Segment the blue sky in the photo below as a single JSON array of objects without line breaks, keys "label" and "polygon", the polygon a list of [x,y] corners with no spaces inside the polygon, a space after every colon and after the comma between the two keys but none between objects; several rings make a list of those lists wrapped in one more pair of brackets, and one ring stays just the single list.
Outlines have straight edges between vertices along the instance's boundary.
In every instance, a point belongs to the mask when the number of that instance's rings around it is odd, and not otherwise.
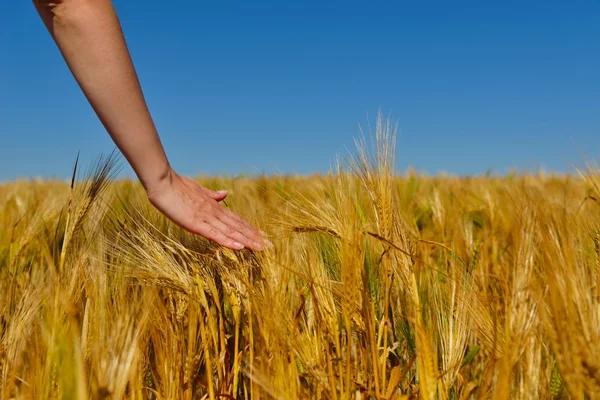
[{"label": "blue sky", "polygon": [[[171,2],[114,0],[150,108],[172,164],[180,173],[306,173],[328,171],[336,154],[344,154],[359,132],[358,126],[372,122],[379,108],[397,120],[400,131],[398,142],[398,171],[404,171],[409,165],[429,173],[478,174],[491,170],[501,173],[509,169],[572,171],[572,165],[582,165],[582,154],[593,160],[598,159],[600,139],[600,3],[596,1],[413,2],[395,1],[342,2],[334,1]],[[4,8],[0,34],[0,180],[31,176],[68,177],[78,150],[85,163],[114,147],[70,74],[29,0],[13,2]]]}]

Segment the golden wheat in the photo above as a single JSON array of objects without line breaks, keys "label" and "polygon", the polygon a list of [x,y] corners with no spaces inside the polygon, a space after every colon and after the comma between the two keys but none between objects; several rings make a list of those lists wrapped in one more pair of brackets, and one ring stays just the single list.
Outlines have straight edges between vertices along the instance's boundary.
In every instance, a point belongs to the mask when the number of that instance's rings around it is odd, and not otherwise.
[{"label": "golden wheat", "polygon": [[535,399],[600,397],[600,277],[598,179],[592,170],[573,176],[528,175],[501,177],[427,177],[411,172],[402,178],[394,173],[394,125],[380,117],[372,143],[359,139],[357,156],[327,175],[306,177],[200,178],[207,187],[231,189],[228,205],[268,232],[276,247],[261,253],[227,251],[174,226],[148,204],[141,188],[136,182],[112,180],[114,157],[99,161],[90,172],[71,186],[58,182],[14,182],[0,186],[0,398],[264,399]]}]

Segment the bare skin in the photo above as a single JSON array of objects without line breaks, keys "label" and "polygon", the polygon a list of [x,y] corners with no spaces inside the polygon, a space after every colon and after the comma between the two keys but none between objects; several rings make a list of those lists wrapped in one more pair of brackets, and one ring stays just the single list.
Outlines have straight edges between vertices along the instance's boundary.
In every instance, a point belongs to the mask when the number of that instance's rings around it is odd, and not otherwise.
[{"label": "bare skin", "polygon": [[34,0],[35,7],[56,43],[73,75],[102,123],[117,146],[131,165],[147,193],[149,201],[166,216],[181,227],[231,249],[240,250],[244,247],[261,251],[265,245],[270,247],[271,243],[249,223],[220,204],[227,195],[226,191],[212,191],[178,174],[171,168],[145,101],[121,28],[117,15],[110,0]]}]

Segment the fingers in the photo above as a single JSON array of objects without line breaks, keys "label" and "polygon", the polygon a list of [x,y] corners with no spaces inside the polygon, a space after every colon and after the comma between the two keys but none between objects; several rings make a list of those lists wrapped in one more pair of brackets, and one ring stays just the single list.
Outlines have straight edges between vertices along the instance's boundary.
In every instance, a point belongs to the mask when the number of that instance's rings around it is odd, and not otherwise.
[{"label": "fingers", "polygon": [[236,232],[236,235],[231,237],[242,242],[248,247],[262,249],[263,245],[267,244],[268,245],[254,228],[240,217],[230,212],[226,213],[222,211],[218,218],[220,222],[224,224],[227,228]]},{"label": "fingers", "polygon": [[260,238],[260,233],[248,222],[238,215],[229,210],[225,208],[221,208],[221,212],[220,219],[224,222],[232,226],[241,231],[245,231],[251,235],[257,240]]},{"label": "fingers", "polygon": [[[257,229],[244,219],[238,215],[234,213],[228,209],[222,208],[222,212],[227,219],[228,223],[233,224],[233,226],[238,226],[240,223],[243,227],[241,231],[242,233],[252,235],[253,239],[258,242],[263,244],[270,248],[274,246],[270,241],[266,239],[266,232],[257,230]],[[232,220],[234,222],[228,222]]]},{"label": "fingers", "polygon": [[218,230],[230,239],[238,243],[241,243],[244,247],[258,251],[263,250],[263,245],[259,242],[255,240],[251,237],[244,234],[232,226],[228,225],[219,219],[215,219],[209,222],[209,224]]},{"label": "fingers", "polygon": [[220,230],[220,228],[212,225],[207,222],[202,222],[197,225],[197,233],[221,245],[234,250],[242,250],[245,246],[245,245],[233,239]]},{"label": "fingers", "polygon": [[259,232],[246,221],[222,206],[219,202],[225,199],[228,194],[226,190],[216,191],[210,190],[186,178],[181,177],[175,174],[174,179],[169,186],[149,197],[152,204],[166,216],[179,226],[191,232],[202,236],[220,245],[236,250],[247,248],[255,250],[262,250],[264,246],[272,247],[271,243],[262,239]]},{"label": "fingers", "polygon": [[227,197],[228,193],[226,190],[213,191],[205,188],[202,189],[204,189],[206,194],[211,198],[216,201],[219,202],[223,200]]},{"label": "fingers", "polygon": [[274,246],[270,242],[261,237],[258,231],[251,226],[248,222],[228,210],[221,207],[217,206],[197,224],[194,230],[199,234],[223,246],[236,250],[240,250],[244,248],[260,251],[266,246],[270,247]]},{"label": "fingers", "polygon": [[245,235],[234,227],[226,224],[217,218],[214,217],[204,222],[200,223],[197,229],[199,234],[223,246],[236,250],[247,248],[258,251],[263,250],[263,245],[251,237]]},{"label": "fingers", "polygon": [[272,243],[264,239],[265,234],[254,228],[250,223],[221,205],[219,202],[226,198],[228,194],[226,190],[214,191],[202,187],[202,191],[206,196],[215,201],[208,211],[204,215],[197,226],[198,233],[203,236],[219,244],[232,249],[239,250],[246,248],[260,251],[265,247],[273,247]]}]

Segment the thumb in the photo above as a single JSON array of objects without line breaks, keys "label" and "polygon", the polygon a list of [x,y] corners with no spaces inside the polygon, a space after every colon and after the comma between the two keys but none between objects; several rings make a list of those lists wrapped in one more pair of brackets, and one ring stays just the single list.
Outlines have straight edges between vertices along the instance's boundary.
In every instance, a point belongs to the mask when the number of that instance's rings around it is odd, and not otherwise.
[{"label": "thumb", "polygon": [[221,201],[225,199],[227,197],[228,193],[226,190],[221,190],[217,191],[207,190],[207,192],[208,196],[217,201]]}]

